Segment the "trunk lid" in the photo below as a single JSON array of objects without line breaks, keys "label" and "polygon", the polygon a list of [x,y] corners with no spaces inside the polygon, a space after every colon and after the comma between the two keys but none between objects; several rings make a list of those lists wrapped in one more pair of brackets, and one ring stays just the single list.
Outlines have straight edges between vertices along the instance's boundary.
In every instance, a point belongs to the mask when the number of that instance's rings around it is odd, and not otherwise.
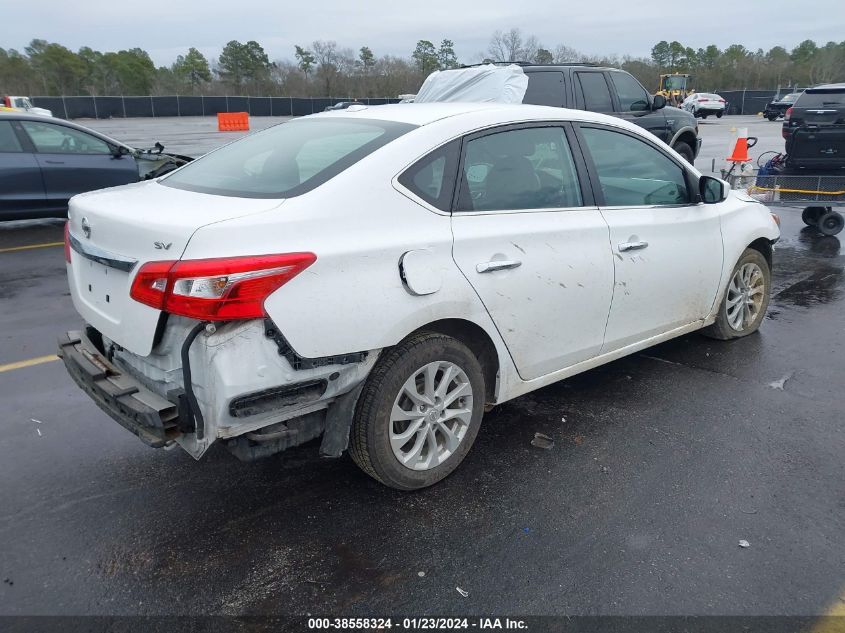
[{"label": "trunk lid", "polygon": [[153,346],[160,315],[160,311],[132,300],[129,295],[132,280],[140,267],[150,261],[180,259],[191,237],[197,229],[214,223],[267,211],[281,205],[281,200],[226,197],[197,193],[163,186],[154,181],[149,181],[74,196],[69,205],[68,230],[72,247],[69,282],[75,308],[86,321],[116,343],[141,356],[148,356]]}]

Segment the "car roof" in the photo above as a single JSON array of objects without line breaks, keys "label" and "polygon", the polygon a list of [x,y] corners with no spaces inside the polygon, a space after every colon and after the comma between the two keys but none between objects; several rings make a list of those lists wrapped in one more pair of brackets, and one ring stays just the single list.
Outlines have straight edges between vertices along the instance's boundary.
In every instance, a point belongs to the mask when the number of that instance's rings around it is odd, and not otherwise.
[{"label": "car roof", "polygon": [[845,91],[845,83],[833,83],[829,84],[823,84],[811,87],[806,89],[805,92],[809,93],[820,92],[841,91]]},{"label": "car roof", "polygon": [[429,103],[413,103],[355,107],[351,107],[342,111],[316,113],[310,117],[358,118],[391,121],[422,126],[447,118],[459,116],[466,116],[482,112],[498,114],[501,122],[513,121],[550,120],[593,122],[609,122],[618,123],[620,119],[602,114],[586,111],[547,106],[522,104],[446,102],[433,102]]},{"label": "car roof", "polygon": [[92,135],[111,144],[125,147],[131,150],[135,149],[124,143],[99,132],[76,123],[59,118],[46,116],[37,114],[29,114],[24,112],[0,111],[0,120],[11,120],[30,121],[45,122],[60,125],[81,131]]}]

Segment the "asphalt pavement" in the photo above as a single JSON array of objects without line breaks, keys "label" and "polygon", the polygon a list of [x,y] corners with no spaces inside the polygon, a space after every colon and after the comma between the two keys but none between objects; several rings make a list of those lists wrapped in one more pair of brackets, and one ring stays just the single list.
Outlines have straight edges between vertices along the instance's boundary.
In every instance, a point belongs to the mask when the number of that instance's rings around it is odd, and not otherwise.
[{"label": "asphalt pavement", "polygon": [[[51,357],[58,334],[81,326],[67,291],[61,240],[61,222],[0,224],[0,615],[407,614],[817,615],[841,610],[845,595],[845,280],[840,237],[824,237],[800,223],[800,210],[781,209],[783,237],[775,250],[774,295],[761,333],[735,342],[717,342],[693,333],[509,402],[487,414],[476,444],[461,467],[438,486],[411,494],[386,489],[360,472],[348,458],[320,460],[315,443],[259,462],[242,464],[221,448],[197,462],[182,451],[151,450],[104,415]],[[748,117],[726,117],[700,126],[705,142],[699,169],[724,158],[733,127],[748,124],[776,149],[780,126]],[[198,119],[190,137],[168,138],[163,126],[157,139],[185,150],[210,148],[229,138]],[[145,136],[131,120],[94,124],[126,139]],[[555,440],[548,450],[530,445],[536,431]],[[138,122],[149,130],[161,121]]]}]

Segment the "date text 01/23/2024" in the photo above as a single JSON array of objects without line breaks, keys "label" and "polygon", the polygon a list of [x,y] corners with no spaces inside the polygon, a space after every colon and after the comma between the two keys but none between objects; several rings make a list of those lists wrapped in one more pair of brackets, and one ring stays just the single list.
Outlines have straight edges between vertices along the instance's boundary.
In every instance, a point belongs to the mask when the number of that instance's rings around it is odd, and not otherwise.
[{"label": "date text 01/23/2024", "polygon": [[489,630],[527,630],[527,625],[525,621],[519,619],[488,617],[474,619],[466,618],[420,617],[412,618],[308,618],[308,630],[381,630],[389,630],[393,629],[404,630],[466,630],[470,629]]}]

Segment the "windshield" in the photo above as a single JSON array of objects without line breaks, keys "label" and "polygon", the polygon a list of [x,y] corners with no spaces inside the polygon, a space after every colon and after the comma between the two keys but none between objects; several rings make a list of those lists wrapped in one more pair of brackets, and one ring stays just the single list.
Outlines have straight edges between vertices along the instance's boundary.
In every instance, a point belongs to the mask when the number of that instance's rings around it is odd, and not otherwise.
[{"label": "windshield", "polygon": [[804,92],[796,104],[797,107],[805,108],[809,108],[829,106],[838,107],[845,106],[845,88],[831,89],[809,90]]},{"label": "windshield", "polygon": [[164,185],[180,189],[225,196],[257,198],[280,198],[297,196],[316,188],[374,151],[414,128],[413,125],[388,121],[334,118],[307,118],[284,123],[246,137],[194,161],[159,182]]},{"label": "windshield", "polygon": [[664,83],[665,89],[674,90],[681,90],[686,87],[687,79],[686,77],[678,76],[671,76],[665,78]]}]

